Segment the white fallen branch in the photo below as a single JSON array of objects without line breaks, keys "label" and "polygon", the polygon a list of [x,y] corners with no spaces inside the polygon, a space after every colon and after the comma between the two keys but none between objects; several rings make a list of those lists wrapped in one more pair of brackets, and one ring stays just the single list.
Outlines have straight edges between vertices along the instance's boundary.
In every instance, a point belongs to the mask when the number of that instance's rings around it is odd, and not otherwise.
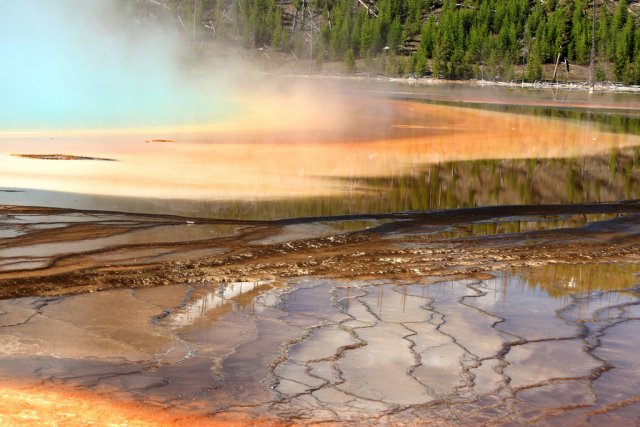
[{"label": "white fallen branch", "polygon": [[359,3],[365,7],[368,13],[374,15],[372,16],[377,17],[377,14],[372,10],[368,4],[367,4],[362,0],[358,0]]}]

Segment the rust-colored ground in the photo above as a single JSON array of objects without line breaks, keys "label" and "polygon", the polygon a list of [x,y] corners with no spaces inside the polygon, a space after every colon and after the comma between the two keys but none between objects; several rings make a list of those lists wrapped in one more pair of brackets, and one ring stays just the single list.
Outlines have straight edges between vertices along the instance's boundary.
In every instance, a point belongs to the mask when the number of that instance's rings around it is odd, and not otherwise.
[{"label": "rust-colored ground", "polygon": [[214,419],[204,414],[183,413],[164,408],[158,408],[129,401],[110,399],[93,392],[62,386],[43,386],[12,384],[3,383],[0,389],[0,425],[7,427],[20,426],[42,426],[77,427],[90,425],[109,426],[133,426],[137,427],[158,426],[205,427],[254,425],[259,426],[277,426],[277,423],[258,419],[250,419],[246,415],[234,414],[217,414]]}]

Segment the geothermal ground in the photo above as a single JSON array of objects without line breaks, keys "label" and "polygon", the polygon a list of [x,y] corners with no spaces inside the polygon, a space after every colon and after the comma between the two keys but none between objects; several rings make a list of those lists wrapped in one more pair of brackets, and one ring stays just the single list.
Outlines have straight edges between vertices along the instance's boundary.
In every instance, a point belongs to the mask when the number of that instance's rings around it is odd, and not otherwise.
[{"label": "geothermal ground", "polygon": [[[46,420],[50,410],[61,424],[78,425],[112,412],[122,422],[185,424],[354,422],[360,424],[497,424],[541,422],[555,425],[616,423],[627,426],[637,422],[640,377],[635,340],[627,339],[640,333],[640,290],[637,285],[640,203],[624,203],[505,207],[264,221],[222,221],[194,218],[9,206],[2,207],[4,240],[0,253],[0,323],[0,374],[8,407],[0,412],[4,424]],[[96,405],[65,407],[63,402],[73,398]],[[164,410],[154,414],[149,405]]]},{"label": "geothermal ground", "polygon": [[640,409],[640,365],[636,362],[640,329],[640,106],[632,95],[540,92],[498,88],[375,86],[291,90],[288,79],[283,87],[233,99],[243,113],[206,126],[144,129],[19,130],[0,134],[0,425],[295,425],[300,424],[409,425],[638,425]]}]

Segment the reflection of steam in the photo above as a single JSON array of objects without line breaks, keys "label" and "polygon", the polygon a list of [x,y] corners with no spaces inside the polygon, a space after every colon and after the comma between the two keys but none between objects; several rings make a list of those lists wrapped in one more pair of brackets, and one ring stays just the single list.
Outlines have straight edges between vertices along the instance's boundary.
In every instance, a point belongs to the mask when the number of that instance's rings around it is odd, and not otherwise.
[{"label": "reflection of steam", "polygon": [[178,327],[182,327],[192,324],[199,319],[203,317],[209,312],[226,304],[232,303],[234,299],[243,294],[249,292],[253,291],[258,287],[270,283],[270,281],[259,281],[255,282],[239,282],[222,284],[214,291],[208,293],[195,301],[189,303],[181,310],[172,314],[170,320],[173,326]]}]

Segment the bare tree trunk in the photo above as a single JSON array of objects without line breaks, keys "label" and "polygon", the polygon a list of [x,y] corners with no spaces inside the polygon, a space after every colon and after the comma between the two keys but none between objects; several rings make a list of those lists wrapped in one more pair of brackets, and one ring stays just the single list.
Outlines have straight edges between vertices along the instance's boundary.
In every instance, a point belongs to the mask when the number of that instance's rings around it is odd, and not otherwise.
[{"label": "bare tree trunk", "polygon": [[557,81],[556,79],[559,62],[561,56],[561,52],[559,52],[557,58],[555,65],[554,71],[552,79],[552,81]]},{"label": "bare tree trunk", "polygon": [[592,0],[592,45],[590,63],[590,75],[589,79],[591,90],[593,90],[595,77],[594,72],[595,74],[594,66],[595,68],[595,37],[596,9],[595,0]]}]

